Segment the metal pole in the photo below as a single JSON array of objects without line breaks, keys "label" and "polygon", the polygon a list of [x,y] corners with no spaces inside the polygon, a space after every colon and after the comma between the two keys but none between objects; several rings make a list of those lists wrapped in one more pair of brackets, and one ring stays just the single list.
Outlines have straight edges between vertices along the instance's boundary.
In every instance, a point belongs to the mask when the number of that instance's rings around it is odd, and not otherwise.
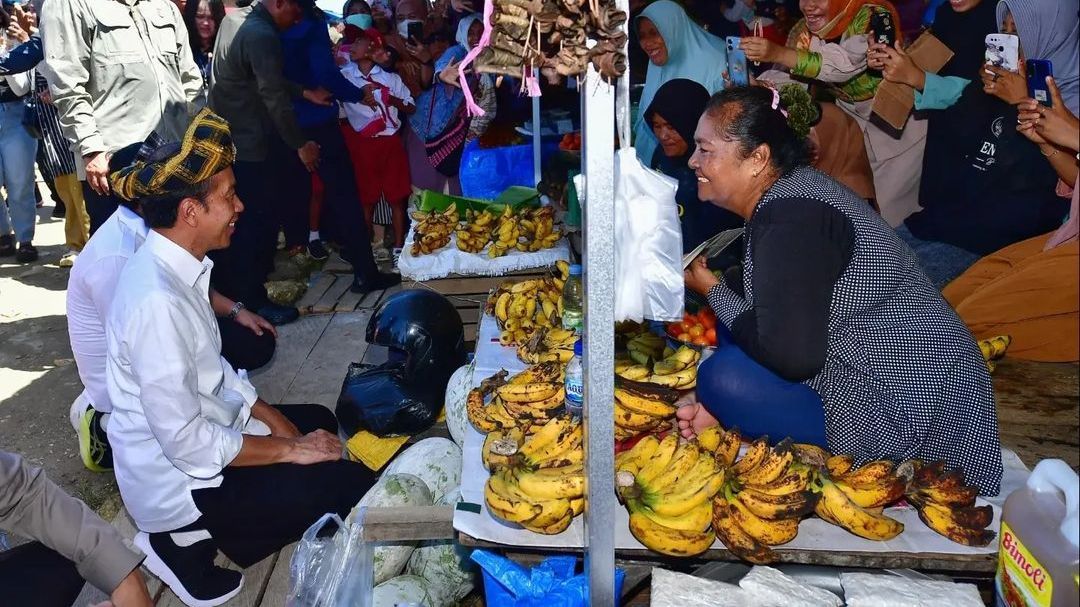
[{"label": "metal pole", "polygon": [[[533,187],[540,183],[541,179],[541,151],[540,100],[540,96],[531,98],[532,108],[533,140],[532,139],[533,151],[533,168],[534,172]],[[539,70],[534,67],[533,72],[534,78],[539,78]]]},{"label": "metal pole", "polygon": [[[620,139],[620,148],[629,148],[632,143],[632,128],[630,112],[630,81],[629,58],[629,40],[628,35],[621,50],[627,59],[627,68],[617,82],[616,109],[617,126]],[[617,9],[629,15],[629,0],[616,0]],[[623,33],[628,34],[629,18],[622,26]]]},{"label": "metal pole", "polygon": [[584,419],[587,486],[585,519],[586,531],[586,567],[589,578],[591,606],[612,607],[616,604],[614,581],[614,520],[618,506],[614,490],[614,429],[613,414],[614,392],[614,237],[614,87],[604,81],[590,64],[582,89],[583,157],[585,183],[583,204],[584,326]]}]

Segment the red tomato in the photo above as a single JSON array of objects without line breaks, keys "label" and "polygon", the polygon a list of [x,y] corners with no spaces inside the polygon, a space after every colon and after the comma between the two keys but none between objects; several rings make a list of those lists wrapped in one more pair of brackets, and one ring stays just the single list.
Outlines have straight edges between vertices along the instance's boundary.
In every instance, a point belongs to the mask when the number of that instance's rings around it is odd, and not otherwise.
[{"label": "red tomato", "polygon": [[688,329],[687,333],[692,337],[698,337],[703,336],[705,332],[705,328],[700,325],[695,325]]},{"label": "red tomato", "polygon": [[704,335],[705,339],[708,341],[709,345],[714,346],[717,344],[717,336],[715,328],[709,328]]},{"label": "red tomato", "polygon": [[692,338],[691,343],[695,345],[703,346],[707,346],[711,345],[704,336],[698,336]]},{"label": "red tomato", "polygon": [[685,331],[683,323],[679,322],[674,322],[667,325],[667,332],[676,336]]},{"label": "red tomato", "polygon": [[697,318],[693,315],[688,312],[684,313],[683,322],[684,325],[689,324],[696,324]]}]

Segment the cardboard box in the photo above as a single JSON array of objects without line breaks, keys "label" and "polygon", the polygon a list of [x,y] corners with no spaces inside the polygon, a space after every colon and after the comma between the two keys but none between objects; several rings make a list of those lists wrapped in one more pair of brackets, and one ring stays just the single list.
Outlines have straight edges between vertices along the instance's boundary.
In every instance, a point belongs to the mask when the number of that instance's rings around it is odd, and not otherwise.
[{"label": "cardboard box", "polygon": [[[902,131],[914,106],[914,89],[906,84],[883,81],[878,87],[872,107],[872,112],[898,131]],[[955,53],[929,32],[925,32],[905,50],[916,65],[928,72],[937,73],[952,57]]]}]

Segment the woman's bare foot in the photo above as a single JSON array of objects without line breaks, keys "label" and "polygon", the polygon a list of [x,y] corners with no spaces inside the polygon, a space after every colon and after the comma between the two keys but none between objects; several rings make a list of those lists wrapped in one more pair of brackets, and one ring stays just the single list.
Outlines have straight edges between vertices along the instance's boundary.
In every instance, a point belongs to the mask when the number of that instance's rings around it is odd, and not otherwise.
[{"label": "woman's bare foot", "polygon": [[680,434],[687,439],[691,439],[705,429],[717,425],[718,421],[701,403],[696,401],[695,395],[691,394],[676,403],[679,407],[676,413]]}]

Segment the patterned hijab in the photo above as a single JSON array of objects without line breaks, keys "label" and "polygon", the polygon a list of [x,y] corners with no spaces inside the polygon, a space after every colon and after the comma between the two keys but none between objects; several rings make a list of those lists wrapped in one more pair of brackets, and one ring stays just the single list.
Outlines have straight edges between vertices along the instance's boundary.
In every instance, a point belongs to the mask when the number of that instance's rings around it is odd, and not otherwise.
[{"label": "patterned hijab", "polygon": [[112,173],[109,177],[110,186],[116,195],[123,200],[132,201],[142,198],[158,196],[185,189],[200,183],[232,165],[236,156],[229,126],[225,120],[208,109],[204,109],[197,115],[188,128],[176,153],[156,162],[149,162],[142,150],[134,162]]},{"label": "patterned hijab", "polygon": [[1080,114],[1080,22],[1077,17],[1080,6],[1080,0],[1001,0],[997,5],[997,22],[1000,27],[1007,11],[1012,14],[1025,56],[1029,59],[1046,59],[1052,62],[1053,75],[1067,107],[1075,114]]}]

